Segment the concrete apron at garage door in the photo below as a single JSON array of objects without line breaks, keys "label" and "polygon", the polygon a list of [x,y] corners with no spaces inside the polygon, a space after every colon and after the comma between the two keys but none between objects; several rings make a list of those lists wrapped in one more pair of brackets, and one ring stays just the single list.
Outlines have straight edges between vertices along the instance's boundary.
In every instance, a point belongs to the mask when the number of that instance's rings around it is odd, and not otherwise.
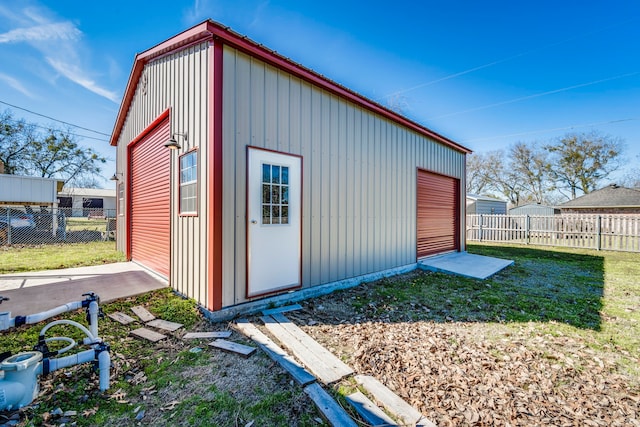
[{"label": "concrete apron at garage door", "polygon": [[0,296],[9,297],[10,301],[4,301],[0,306],[0,312],[10,311],[12,317],[30,315],[51,309],[70,302],[84,300],[82,293],[95,292],[100,298],[100,304],[109,302],[117,299],[130,297],[166,287],[168,283],[137,264],[130,262],[123,262],[96,266],[0,275]]},{"label": "concrete apron at garage door", "polygon": [[505,268],[514,264],[514,260],[508,260],[466,253],[467,252],[453,252],[429,257],[419,260],[418,267],[425,270],[448,273],[483,280],[495,274]]}]

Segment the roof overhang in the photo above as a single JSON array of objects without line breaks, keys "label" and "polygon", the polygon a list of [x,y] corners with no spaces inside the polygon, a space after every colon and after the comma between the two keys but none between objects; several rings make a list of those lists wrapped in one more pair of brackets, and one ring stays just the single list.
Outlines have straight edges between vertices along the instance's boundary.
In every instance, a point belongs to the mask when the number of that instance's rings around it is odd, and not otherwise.
[{"label": "roof overhang", "polygon": [[120,108],[115,123],[110,142],[113,147],[117,144],[140,77],[147,63],[157,58],[185,48],[192,45],[206,41],[210,41],[230,46],[327,91],[350,101],[368,110],[465,154],[471,153],[470,149],[427,128],[323,76],[233,31],[229,28],[211,20],[207,20],[143,52],[136,55]]}]

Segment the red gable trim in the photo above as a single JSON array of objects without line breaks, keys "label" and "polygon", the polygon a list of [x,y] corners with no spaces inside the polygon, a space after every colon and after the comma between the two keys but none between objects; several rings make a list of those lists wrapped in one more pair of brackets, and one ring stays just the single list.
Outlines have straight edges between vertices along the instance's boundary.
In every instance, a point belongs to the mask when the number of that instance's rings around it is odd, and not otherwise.
[{"label": "red gable trim", "polygon": [[111,145],[116,145],[138,82],[144,66],[148,61],[183,48],[188,45],[212,39],[217,42],[231,46],[327,91],[346,99],[368,110],[463,153],[472,153],[469,149],[417,123],[406,118],[303,66],[292,61],[273,51],[266,48],[218,23],[209,20],[197,25],[150,49],[137,55],[133,67],[111,137]]}]

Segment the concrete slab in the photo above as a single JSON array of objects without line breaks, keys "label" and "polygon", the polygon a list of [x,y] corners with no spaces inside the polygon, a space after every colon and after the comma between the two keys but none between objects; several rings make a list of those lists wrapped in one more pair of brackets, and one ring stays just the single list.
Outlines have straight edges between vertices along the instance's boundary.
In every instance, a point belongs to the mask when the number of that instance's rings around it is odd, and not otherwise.
[{"label": "concrete slab", "polygon": [[505,268],[514,264],[514,260],[508,260],[466,253],[467,252],[456,252],[425,258],[418,261],[418,267],[424,270],[448,273],[483,280],[491,276]]},{"label": "concrete slab", "polygon": [[168,283],[134,263],[126,262],[87,267],[16,274],[0,275],[0,295],[11,299],[0,304],[0,311],[10,311],[12,317],[33,314],[48,310],[67,303],[84,299],[83,293],[94,292],[99,295],[101,303],[109,302],[117,299],[130,297],[166,287]]}]

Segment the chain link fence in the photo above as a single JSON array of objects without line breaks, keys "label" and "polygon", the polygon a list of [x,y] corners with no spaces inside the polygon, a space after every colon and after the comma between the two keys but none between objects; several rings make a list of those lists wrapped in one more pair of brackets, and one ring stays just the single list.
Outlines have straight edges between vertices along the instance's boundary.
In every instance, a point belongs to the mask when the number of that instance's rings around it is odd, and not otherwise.
[{"label": "chain link fence", "polygon": [[86,208],[76,211],[63,208],[58,208],[23,206],[8,206],[2,205],[0,209],[0,245],[36,245],[115,240],[116,234],[116,210]]}]

